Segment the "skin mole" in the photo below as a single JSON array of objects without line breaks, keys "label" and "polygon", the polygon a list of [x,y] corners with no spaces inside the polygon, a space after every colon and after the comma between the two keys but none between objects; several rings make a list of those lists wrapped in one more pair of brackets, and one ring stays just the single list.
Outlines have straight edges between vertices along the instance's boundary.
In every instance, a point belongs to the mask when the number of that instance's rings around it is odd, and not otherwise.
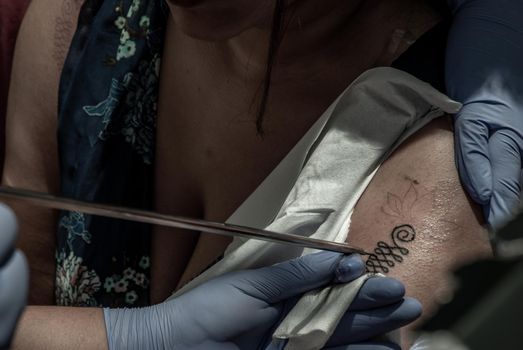
[{"label": "skin mole", "polygon": [[404,179],[411,182],[416,185],[419,185],[419,181],[407,175],[404,175]]}]

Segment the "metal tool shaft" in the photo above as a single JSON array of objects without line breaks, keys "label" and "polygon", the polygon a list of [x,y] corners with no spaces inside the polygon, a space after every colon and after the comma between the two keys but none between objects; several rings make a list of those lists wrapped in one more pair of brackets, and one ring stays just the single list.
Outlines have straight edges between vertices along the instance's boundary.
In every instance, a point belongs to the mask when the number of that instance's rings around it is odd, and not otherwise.
[{"label": "metal tool shaft", "polygon": [[249,238],[310,248],[338,252],[346,254],[356,253],[365,254],[362,249],[344,244],[306,237],[292,234],[280,233],[246,227],[203,220],[162,214],[150,211],[93,203],[55,196],[48,194],[4,186],[0,186],[0,197],[18,199],[42,207],[63,210],[81,212],[87,214],[150,224],[198,231],[235,237]]}]

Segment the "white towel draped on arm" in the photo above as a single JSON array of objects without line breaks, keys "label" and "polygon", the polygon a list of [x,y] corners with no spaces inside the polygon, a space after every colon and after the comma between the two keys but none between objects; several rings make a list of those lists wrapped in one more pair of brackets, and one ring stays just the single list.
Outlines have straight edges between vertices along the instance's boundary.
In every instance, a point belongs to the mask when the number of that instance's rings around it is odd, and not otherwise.
[{"label": "white towel draped on arm", "polygon": [[[268,229],[272,231],[294,233],[331,241],[344,242],[348,235],[351,215],[355,205],[383,161],[407,138],[435,118],[448,113],[456,113],[461,106],[425,83],[404,72],[391,68],[375,68],[364,73],[351,84],[335,101],[307,134],[260,186],[230,218],[228,223]],[[289,339],[285,349],[313,350],[321,348],[327,341],[366,278],[361,278],[349,284],[332,286],[305,294],[274,333],[275,337]],[[228,248],[223,259],[177,292],[175,296],[185,292],[215,276],[235,270],[256,268],[311,253],[311,250],[254,240],[235,239]]]}]

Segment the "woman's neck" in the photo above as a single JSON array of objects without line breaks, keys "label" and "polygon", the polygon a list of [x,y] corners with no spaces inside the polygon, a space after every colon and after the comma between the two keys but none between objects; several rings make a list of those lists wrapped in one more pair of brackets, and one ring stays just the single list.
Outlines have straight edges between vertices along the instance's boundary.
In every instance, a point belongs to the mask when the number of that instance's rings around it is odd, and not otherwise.
[{"label": "woman's neck", "polygon": [[[332,79],[346,80],[344,76],[376,66],[390,64],[408,45],[406,39],[414,39],[435,24],[431,12],[427,10],[423,1],[401,0],[295,0],[289,4],[285,11],[281,42],[275,55],[271,85],[276,86],[282,83],[303,86],[304,82],[324,77],[332,83]],[[228,78],[242,83],[258,85],[264,81],[267,68],[268,51],[272,29],[272,16],[267,15],[265,19],[229,39],[220,41],[207,41],[195,39],[170,26],[171,36],[183,48],[188,55],[196,55],[201,63],[226,71]],[[412,31],[414,35],[402,37],[401,31],[407,32]],[[339,68],[342,62],[344,72],[340,78]],[[347,82],[339,82],[343,86]]]},{"label": "woman's neck", "polygon": [[[293,2],[285,9],[282,15],[282,29],[280,35],[281,41],[278,48],[277,61],[281,64],[292,63],[327,45],[334,37],[339,35],[347,23],[351,23],[351,18],[357,14],[363,0],[344,1],[336,0],[325,0],[321,1],[311,0],[299,0]],[[267,58],[267,53],[273,29],[272,18],[267,18],[264,22],[243,32],[239,35],[224,42],[226,48],[230,50],[237,61],[249,65],[254,69],[264,69]],[[369,0],[370,3],[376,0]]]},{"label": "woman's neck", "polygon": [[[380,62],[380,56],[387,48],[395,29],[406,27],[412,14],[409,0],[357,0],[351,1],[329,0],[318,1],[298,0],[293,3],[285,10],[281,41],[275,56],[273,82],[291,79],[296,75],[302,76],[304,70],[312,71],[325,69],[327,63],[334,59],[353,61],[355,56],[360,57],[371,66]],[[267,54],[272,30],[270,20],[258,26],[251,28],[228,40],[216,44],[229,62],[229,66],[246,78],[258,80],[263,77],[267,67]]]}]

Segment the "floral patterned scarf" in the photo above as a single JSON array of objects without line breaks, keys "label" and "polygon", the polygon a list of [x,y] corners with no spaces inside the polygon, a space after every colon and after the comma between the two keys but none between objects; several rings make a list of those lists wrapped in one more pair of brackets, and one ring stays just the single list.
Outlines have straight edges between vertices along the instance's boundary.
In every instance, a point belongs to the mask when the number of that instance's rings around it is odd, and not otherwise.
[{"label": "floral patterned scarf", "polygon": [[[150,209],[153,201],[153,168],[159,73],[167,12],[164,2],[157,0],[86,0],[80,14],[78,26],[61,77],[59,96],[58,137],[62,196],[94,202]],[[87,215],[76,212],[60,212],[58,225],[56,258],[57,266],[55,293],[57,305],[122,307],[143,306],[149,304],[150,229],[148,225]]]}]

